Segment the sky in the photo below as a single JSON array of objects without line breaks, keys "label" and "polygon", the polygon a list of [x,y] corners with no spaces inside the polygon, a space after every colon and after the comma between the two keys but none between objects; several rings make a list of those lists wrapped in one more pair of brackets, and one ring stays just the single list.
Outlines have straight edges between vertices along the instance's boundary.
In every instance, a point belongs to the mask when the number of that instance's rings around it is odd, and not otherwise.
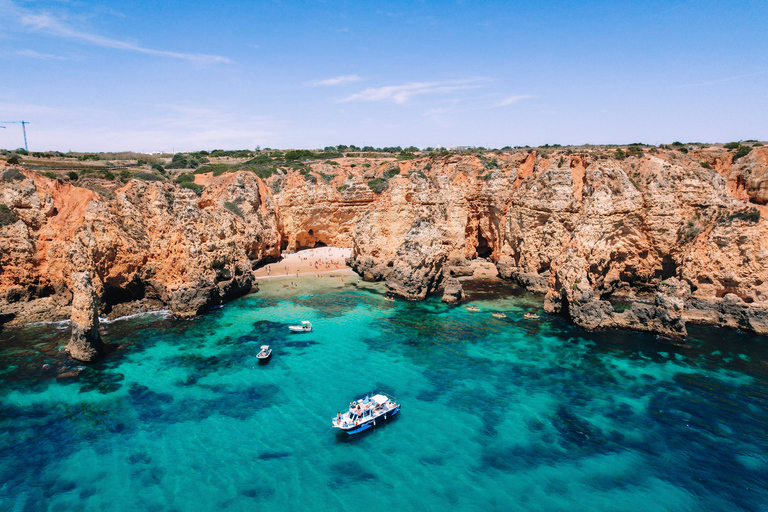
[{"label": "sky", "polygon": [[[651,0],[642,2],[612,1],[296,1],[116,1],[66,0],[46,1],[0,0],[0,121],[27,121],[28,150],[169,152],[222,149],[315,148],[341,144],[363,146],[502,146],[695,142],[724,142],[749,139],[768,140],[768,1]],[[0,123],[0,149],[23,147],[22,125]]]}]

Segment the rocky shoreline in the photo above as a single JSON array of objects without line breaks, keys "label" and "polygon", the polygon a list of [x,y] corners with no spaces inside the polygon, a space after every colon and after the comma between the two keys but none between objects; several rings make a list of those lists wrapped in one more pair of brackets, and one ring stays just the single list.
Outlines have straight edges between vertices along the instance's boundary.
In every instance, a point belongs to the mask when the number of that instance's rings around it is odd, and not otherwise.
[{"label": "rocky shoreline", "polygon": [[[367,281],[384,280],[389,293],[414,301],[439,292],[452,304],[462,299],[460,277],[471,274],[470,261],[483,257],[497,266],[500,276],[532,292],[545,294],[545,310],[565,316],[586,329],[628,328],[684,338],[686,323],[704,323],[768,334],[768,195],[768,148],[756,148],[735,162],[733,153],[717,147],[684,152],[656,148],[622,157],[588,151],[552,150],[458,154],[365,164],[313,164],[300,172],[287,169],[263,179],[248,171],[196,176],[200,193],[171,182],[133,179],[106,195],[25,169],[0,165],[0,202],[5,210],[0,232],[0,326],[11,327],[33,321],[78,318],[79,339],[90,338],[92,302],[77,300],[77,277],[89,272],[96,311],[102,316],[120,316],[147,309],[169,309],[177,318],[189,318],[256,289],[255,269],[279,260],[281,252],[328,245],[353,248],[347,264]],[[627,310],[615,311],[610,302],[615,296],[637,301]],[[387,184],[374,192],[365,182],[372,179]]]}]

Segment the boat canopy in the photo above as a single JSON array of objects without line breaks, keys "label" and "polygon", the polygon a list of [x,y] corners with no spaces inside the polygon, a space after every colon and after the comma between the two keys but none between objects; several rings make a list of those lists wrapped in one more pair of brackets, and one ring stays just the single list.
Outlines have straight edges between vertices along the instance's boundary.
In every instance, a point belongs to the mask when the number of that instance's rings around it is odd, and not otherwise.
[{"label": "boat canopy", "polygon": [[268,345],[264,345],[260,347],[262,351],[263,350],[268,350],[269,348],[269,346]]},{"label": "boat canopy", "polygon": [[310,321],[301,321],[302,324],[310,324]]},{"label": "boat canopy", "polygon": [[378,404],[378,405],[382,405],[388,401],[388,399],[386,396],[379,394],[372,396],[372,400]]}]

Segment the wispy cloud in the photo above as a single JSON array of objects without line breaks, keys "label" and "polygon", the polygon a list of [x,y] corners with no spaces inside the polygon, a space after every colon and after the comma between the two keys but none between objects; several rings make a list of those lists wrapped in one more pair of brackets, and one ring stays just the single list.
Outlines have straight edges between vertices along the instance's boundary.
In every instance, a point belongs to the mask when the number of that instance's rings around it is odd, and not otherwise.
[{"label": "wispy cloud", "polygon": [[698,87],[712,85],[727,82],[738,80],[744,78],[748,78],[758,76],[763,73],[752,73],[749,74],[734,76],[708,81],[697,83],[683,84],[677,87],[685,88],[690,87]]},{"label": "wispy cloud", "polygon": [[519,102],[523,100],[535,97],[531,95],[516,95],[510,96],[505,98],[493,106],[497,107],[501,107],[511,105]]},{"label": "wispy cloud", "polygon": [[232,62],[227,57],[215,55],[183,53],[147,48],[136,43],[104,36],[80,30],[71,26],[62,18],[46,13],[37,13],[17,6],[11,1],[0,1],[0,13],[16,19],[22,28],[35,32],[40,32],[57,37],[88,43],[97,46],[185,60],[201,63],[228,63]]},{"label": "wispy cloud", "polygon": [[414,82],[401,85],[368,88],[364,90],[339,100],[340,102],[363,101],[369,102],[380,101],[392,101],[399,104],[405,103],[414,96],[445,93],[465,89],[480,88],[486,86],[482,83],[488,80],[484,78],[471,78],[473,79],[439,81],[435,82]]},{"label": "wispy cloud", "polygon": [[34,50],[28,49],[23,49],[15,52],[15,56],[16,55],[20,57],[36,59],[43,60],[49,60],[54,59],[61,60],[65,60],[68,58],[45,53],[41,53]]},{"label": "wispy cloud", "polygon": [[323,80],[314,81],[309,83],[309,85],[314,86],[332,86],[359,81],[363,78],[355,74],[351,75],[345,75]]}]

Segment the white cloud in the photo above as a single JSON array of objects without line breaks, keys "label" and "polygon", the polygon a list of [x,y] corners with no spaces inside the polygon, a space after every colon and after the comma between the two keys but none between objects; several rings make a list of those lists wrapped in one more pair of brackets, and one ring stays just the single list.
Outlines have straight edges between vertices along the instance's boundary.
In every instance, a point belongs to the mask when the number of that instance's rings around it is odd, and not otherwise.
[{"label": "white cloud", "polygon": [[510,96],[504,99],[500,102],[495,105],[495,107],[501,107],[511,105],[523,100],[535,97],[531,95],[513,95],[515,96]]},{"label": "white cloud", "polygon": [[16,55],[21,57],[44,60],[56,59],[61,60],[65,60],[65,57],[61,57],[51,54],[42,53],[29,49],[25,49],[16,51]]},{"label": "white cloud", "polygon": [[350,75],[345,75],[323,80],[316,81],[310,83],[310,85],[317,86],[332,86],[339,85],[352,82],[356,82],[362,80],[362,77],[355,74]]},{"label": "white cloud", "polygon": [[31,11],[17,6],[9,1],[0,1],[0,13],[7,14],[15,17],[20,25],[25,29],[36,32],[43,32],[50,35],[67,39],[85,42],[97,46],[185,60],[201,63],[231,63],[230,58],[214,55],[182,53],[146,48],[135,43],[107,37],[78,30],[70,26],[62,19],[46,13],[35,13]]},{"label": "white cloud", "polygon": [[474,79],[439,81],[437,82],[414,82],[401,85],[369,88],[339,100],[340,102],[361,101],[369,102],[390,100],[396,103],[401,104],[406,102],[413,97],[419,95],[436,94],[465,89],[485,87],[481,82],[487,81],[483,78],[472,78]]}]

